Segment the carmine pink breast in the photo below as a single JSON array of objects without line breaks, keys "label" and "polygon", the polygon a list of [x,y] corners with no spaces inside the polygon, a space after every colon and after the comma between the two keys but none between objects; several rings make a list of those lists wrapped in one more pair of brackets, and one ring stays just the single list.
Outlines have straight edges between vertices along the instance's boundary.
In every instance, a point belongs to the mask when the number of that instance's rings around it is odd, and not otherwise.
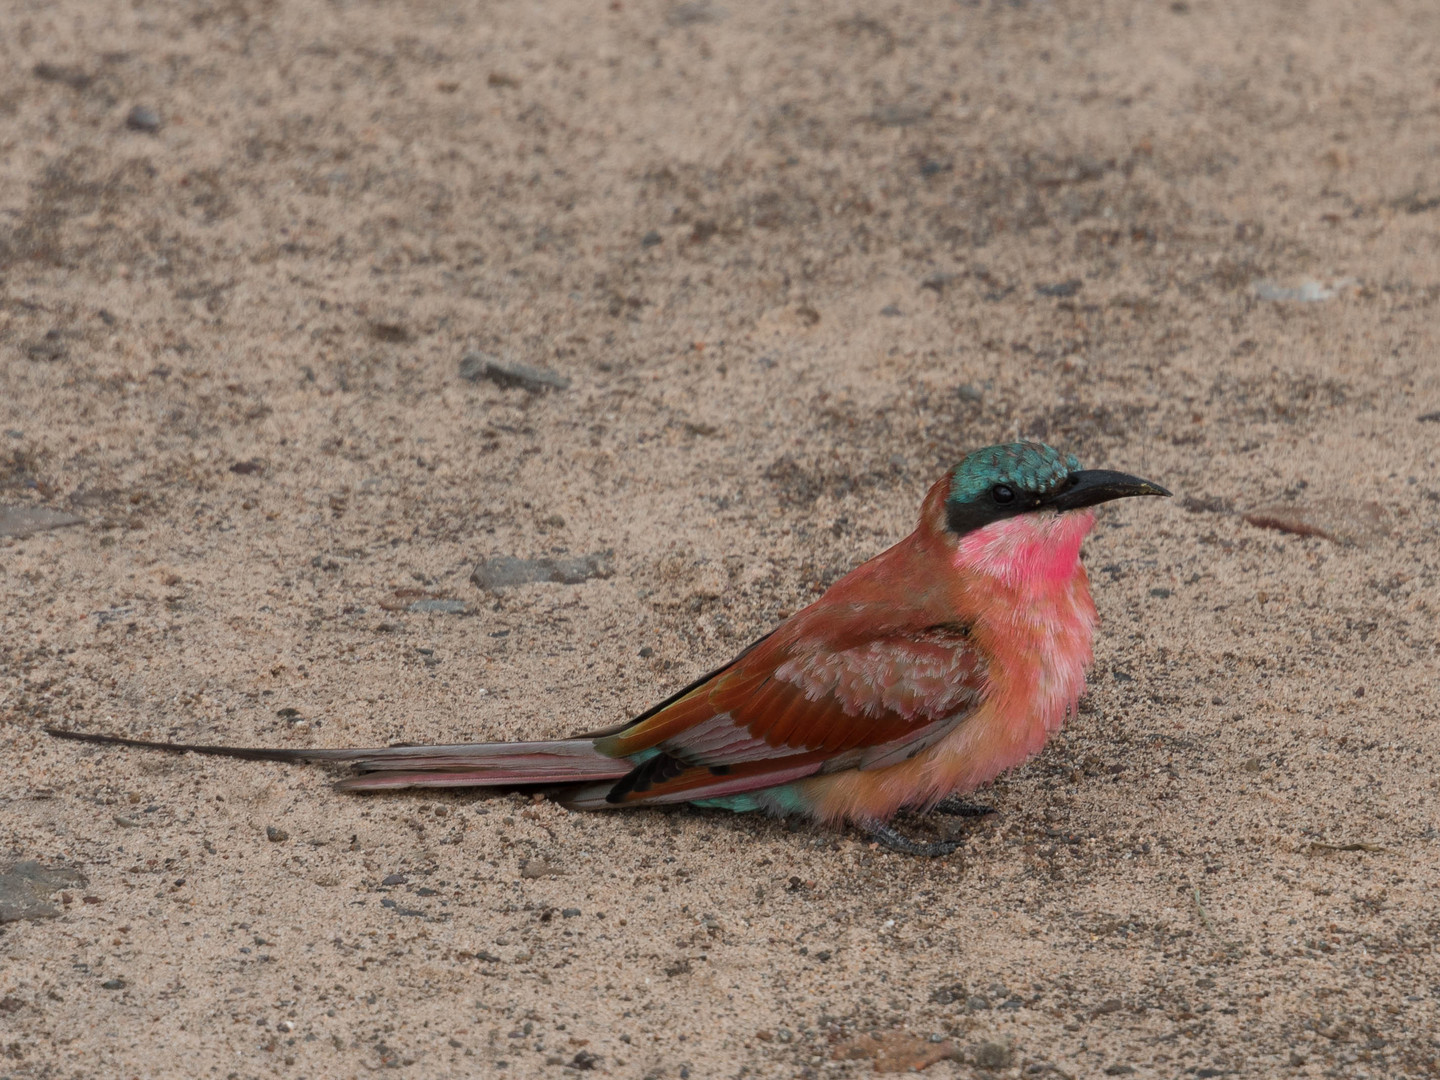
[{"label": "carmine pink breast", "polygon": [[1091,660],[1096,613],[1079,555],[1081,544],[1094,519],[1086,510],[1058,516],[1028,514],[991,525],[959,540],[952,559],[957,608],[965,614],[975,646],[985,657],[987,676],[981,704],[940,742],[910,760],[881,769],[843,773],[800,782],[822,819],[883,820],[901,807],[930,804],[950,794],[969,792],[1036,754],[1074,708],[1085,687],[1085,670]]},{"label": "carmine pink breast", "polygon": [[1093,525],[1092,511],[1053,515],[1027,514],[977,531],[959,543],[954,564],[968,584],[968,601],[975,613],[976,637],[991,659],[985,706],[957,730],[958,785],[970,789],[1034,755],[1063,723],[1085,689],[1085,671],[1091,661],[1096,612],[1079,554],[1083,539]]}]

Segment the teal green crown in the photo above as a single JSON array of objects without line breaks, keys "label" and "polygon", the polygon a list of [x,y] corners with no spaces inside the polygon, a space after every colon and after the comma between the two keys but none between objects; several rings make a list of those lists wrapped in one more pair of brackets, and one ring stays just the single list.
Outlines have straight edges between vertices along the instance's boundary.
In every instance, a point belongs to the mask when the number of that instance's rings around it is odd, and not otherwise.
[{"label": "teal green crown", "polygon": [[988,447],[971,453],[952,469],[950,491],[947,501],[951,503],[970,503],[989,493],[996,485],[1008,485],[1017,491],[1042,496],[1055,492],[1067,483],[1072,472],[1080,470],[1079,460],[1072,454],[1063,454],[1046,444],[1035,442],[1017,442]]}]

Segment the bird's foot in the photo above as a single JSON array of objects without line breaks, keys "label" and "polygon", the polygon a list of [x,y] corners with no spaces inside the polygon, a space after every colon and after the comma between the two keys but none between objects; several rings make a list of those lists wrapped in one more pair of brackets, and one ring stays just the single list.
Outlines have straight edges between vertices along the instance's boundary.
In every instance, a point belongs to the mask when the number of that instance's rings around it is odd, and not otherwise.
[{"label": "bird's foot", "polygon": [[875,821],[862,826],[865,832],[873,839],[892,851],[909,855],[932,858],[951,854],[961,846],[962,840],[949,840],[926,843],[914,840],[904,836],[889,826]]},{"label": "bird's foot", "polygon": [[955,796],[948,796],[933,806],[933,812],[951,816],[973,818],[982,817],[997,813],[996,809],[989,805],[969,803]]}]

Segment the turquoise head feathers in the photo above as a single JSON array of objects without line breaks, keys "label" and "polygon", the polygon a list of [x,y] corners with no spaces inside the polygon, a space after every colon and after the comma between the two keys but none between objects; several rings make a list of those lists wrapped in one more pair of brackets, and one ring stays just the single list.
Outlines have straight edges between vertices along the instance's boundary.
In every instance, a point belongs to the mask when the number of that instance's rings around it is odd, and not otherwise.
[{"label": "turquoise head feathers", "polygon": [[1043,507],[1048,499],[1066,488],[1080,468],[1077,458],[1040,442],[1015,442],[988,447],[971,453],[952,469],[950,493],[946,501],[947,523],[952,532],[963,534],[995,521]]}]

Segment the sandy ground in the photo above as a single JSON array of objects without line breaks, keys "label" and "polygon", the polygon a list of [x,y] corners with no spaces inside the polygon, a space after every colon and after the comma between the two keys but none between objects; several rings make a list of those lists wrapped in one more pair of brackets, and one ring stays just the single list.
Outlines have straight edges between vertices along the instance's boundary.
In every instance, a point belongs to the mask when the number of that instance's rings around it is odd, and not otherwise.
[{"label": "sandy ground", "polygon": [[[1440,12],[1430,2],[746,3],[190,3],[3,0],[0,15],[0,504],[83,519],[39,532],[35,516],[0,516],[0,872],[17,920],[0,925],[0,1077],[345,1077],[392,1066],[411,1076],[817,1077],[929,1065],[926,1076],[1432,1076],[1440,1072],[1436,706],[1440,239]],[[974,829],[962,856],[923,862],[875,850],[857,834],[694,810],[580,816],[515,795],[338,796],[325,770],[94,749],[48,740],[43,724],[229,744],[340,745],[557,735],[622,719],[722,660],[910,528],[924,488],[966,450],[1023,433],[1169,484],[1175,500],[1107,507],[1086,551],[1104,624],[1083,711],[1044,754],[987,792],[1001,814]],[[479,559],[603,554],[611,576],[485,592],[468,581]],[[556,371],[570,386],[544,393],[459,377],[467,350]]]}]

